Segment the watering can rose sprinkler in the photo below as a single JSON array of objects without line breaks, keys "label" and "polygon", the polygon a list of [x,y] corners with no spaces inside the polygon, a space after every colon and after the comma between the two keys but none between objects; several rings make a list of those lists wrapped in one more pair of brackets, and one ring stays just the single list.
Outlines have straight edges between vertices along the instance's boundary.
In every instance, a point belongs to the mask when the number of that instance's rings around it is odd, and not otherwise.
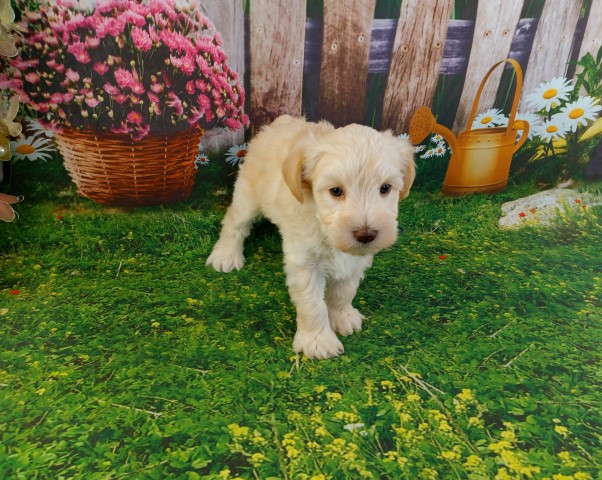
[{"label": "watering can rose sprinkler", "polygon": [[[528,137],[529,123],[523,120],[515,120],[522,84],[522,71],[520,65],[514,59],[508,59],[495,64],[485,76],[478,90],[468,121],[467,129],[455,136],[451,130],[437,123],[428,106],[419,108],[411,119],[409,131],[410,140],[415,144],[419,144],[431,133],[440,134],[450,146],[452,153],[441,193],[448,195],[462,195],[472,193],[498,193],[506,188],[513,154],[521,147]],[[516,89],[511,111],[507,126],[491,128],[472,129],[476,111],[484,85],[495,68],[507,62],[512,65],[516,73]],[[518,131],[523,131],[520,140],[516,141]]]}]

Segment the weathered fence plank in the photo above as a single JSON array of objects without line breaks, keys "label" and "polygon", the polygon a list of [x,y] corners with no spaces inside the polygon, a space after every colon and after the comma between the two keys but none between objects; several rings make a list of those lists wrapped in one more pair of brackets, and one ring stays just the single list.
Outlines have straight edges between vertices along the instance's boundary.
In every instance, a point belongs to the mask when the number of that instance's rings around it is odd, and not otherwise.
[{"label": "weathered fence plank", "polygon": [[[595,58],[598,51],[602,45],[602,0],[592,0],[585,30],[578,57],[580,59],[588,52],[592,54]],[[581,71],[579,66],[577,71]]]},{"label": "weathered fence plank", "polygon": [[376,0],[350,0],[343,2],[336,0],[324,0],[324,29],[321,60],[318,117],[326,118],[335,125],[339,126],[351,123],[363,123],[371,32]]},{"label": "weathered fence plank", "polygon": [[295,115],[301,114],[301,99],[303,72],[306,17],[306,0],[253,0],[250,5],[249,31],[250,29],[250,96],[252,129],[256,130],[261,126],[272,121],[277,116],[284,113]]},{"label": "weathered fence plank", "polygon": [[529,94],[543,81],[551,80],[554,76],[565,76],[582,4],[582,0],[546,0],[537,28],[524,81],[522,103],[524,104],[525,95]]},{"label": "weathered fence plank", "polygon": [[[478,89],[483,77],[492,65],[500,60],[508,58],[512,42],[519,20],[524,0],[490,0],[479,2],[477,12],[474,35],[472,41],[472,47],[466,72],[466,77],[453,128],[455,132],[463,130],[467,127],[466,123]],[[483,111],[493,106],[502,72],[501,67],[491,75],[482,93],[479,111]]]},{"label": "weathered fence plank", "polygon": [[[244,51],[245,47],[244,34],[244,17],[243,0],[238,0],[227,2],[220,0],[202,0],[201,7],[206,15],[212,20],[223,41],[223,47],[228,56],[228,64],[243,80],[245,71],[245,64]],[[244,129],[234,132],[224,129],[213,129],[207,131],[203,139],[203,144],[211,150],[216,150],[220,148],[244,142]]]},{"label": "weathered fence plank", "polygon": [[407,0],[402,3],[393,49],[391,64],[383,103],[382,128],[390,128],[399,133],[407,131],[412,114],[419,107],[431,104],[436,87],[444,50],[444,44],[447,33],[449,19],[453,3],[452,0]]}]

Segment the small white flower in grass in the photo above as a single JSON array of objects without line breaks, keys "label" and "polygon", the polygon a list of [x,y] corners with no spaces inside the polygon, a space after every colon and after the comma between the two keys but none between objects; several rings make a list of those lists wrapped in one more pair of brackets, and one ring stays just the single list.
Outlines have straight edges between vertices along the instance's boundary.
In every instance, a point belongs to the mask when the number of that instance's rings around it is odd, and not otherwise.
[{"label": "small white flower in grass", "polygon": [[599,105],[599,99],[588,96],[583,97],[579,97],[576,101],[566,104],[555,117],[559,117],[567,126],[572,132],[575,132],[579,126],[586,126],[591,121],[595,120],[599,111],[602,110],[602,106]]},{"label": "small white flower in grass", "polygon": [[434,143],[439,144],[443,142],[444,142],[444,140],[443,136],[439,134],[436,134],[431,137],[431,142]]},{"label": "small white flower in grass", "polygon": [[51,138],[54,136],[54,132],[46,128],[36,119],[31,117],[26,119],[27,125],[28,130],[32,132],[33,136],[43,136],[47,138]]},{"label": "small white flower in grass", "polygon": [[472,129],[476,129],[489,128],[505,124],[507,124],[507,118],[503,114],[501,110],[497,109],[490,109],[476,116],[471,127]]},{"label": "small white flower in grass", "polygon": [[565,136],[568,131],[566,124],[556,115],[551,118],[551,119],[543,121],[540,125],[536,126],[533,130],[534,135],[538,137],[545,142],[554,141]]},{"label": "small white flower in grass", "polygon": [[242,144],[233,146],[227,151],[226,156],[226,161],[232,165],[235,166],[239,165],[243,163],[248,149],[248,144]]},{"label": "small white flower in grass", "polygon": [[199,152],[195,160],[195,168],[197,169],[201,166],[206,166],[208,165],[210,161],[208,157],[205,153]]},{"label": "small white flower in grass", "polygon": [[548,82],[544,82],[538,86],[536,90],[525,97],[528,105],[537,111],[544,110],[547,112],[559,105],[561,101],[566,101],[573,89],[573,85],[566,78],[560,77],[556,77]]},{"label": "small white flower in grass", "polygon": [[41,137],[39,138],[34,136],[26,137],[22,135],[14,141],[10,142],[14,160],[29,160],[31,161],[52,159],[53,154],[55,151],[48,139]]},{"label": "small white flower in grass", "polygon": [[[351,423],[350,424],[346,424],[343,428],[351,432],[361,429],[365,428],[365,423]],[[359,431],[360,435],[365,435],[368,433],[366,432],[362,430],[363,431]]]},{"label": "small white flower in grass", "polygon": [[419,145],[415,147],[415,153],[420,153],[426,150],[426,146],[424,145]]}]

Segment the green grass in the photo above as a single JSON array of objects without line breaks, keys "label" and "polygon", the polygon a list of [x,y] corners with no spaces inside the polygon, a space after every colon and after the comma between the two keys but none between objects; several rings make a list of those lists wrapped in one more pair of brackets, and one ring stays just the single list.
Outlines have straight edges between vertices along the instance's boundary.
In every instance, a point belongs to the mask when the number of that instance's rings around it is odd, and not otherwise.
[{"label": "green grass", "polygon": [[602,306],[602,211],[593,208],[566,212],[551,229],[498,230],[501,203],[536,191],[530,184],[513,184],[504,194],[450,199],[439,196],[442,171],[434,164],[422,164],[416,187],[400,209],[401,236],[395,246],[377,256],[355,299],[367,317],[363,331],[344,339],[345,355],[326,361],[307,361],[291,352],[295,313],[286,292],[278,232],[266,222],[259,223],[246,245],[247,264],[240,272],[223,275],[204,267],[231,192],[232,172],[216,160],[201,170],[192,199],[177,205],[129,210],[101,207],[77,196],[60,165],[15,164],[13,192],[25,195],[17,222],[0,225],[0,478],[100,478],[288,478],[292,479],[405,478],[548,478],[553,480],[600,478],[600,354]]}]

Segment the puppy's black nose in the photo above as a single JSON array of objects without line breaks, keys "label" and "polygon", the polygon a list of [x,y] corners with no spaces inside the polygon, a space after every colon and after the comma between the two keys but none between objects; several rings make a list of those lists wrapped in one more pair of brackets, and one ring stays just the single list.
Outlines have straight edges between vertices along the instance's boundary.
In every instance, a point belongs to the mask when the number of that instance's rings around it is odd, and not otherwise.
[{"label": "puppy's black nose", "polygon": [[358,242],[366,244],[372,242],[376,237],[379,231],[372,229],[368,228],[364,228],[353,232],[355,237]]}]

